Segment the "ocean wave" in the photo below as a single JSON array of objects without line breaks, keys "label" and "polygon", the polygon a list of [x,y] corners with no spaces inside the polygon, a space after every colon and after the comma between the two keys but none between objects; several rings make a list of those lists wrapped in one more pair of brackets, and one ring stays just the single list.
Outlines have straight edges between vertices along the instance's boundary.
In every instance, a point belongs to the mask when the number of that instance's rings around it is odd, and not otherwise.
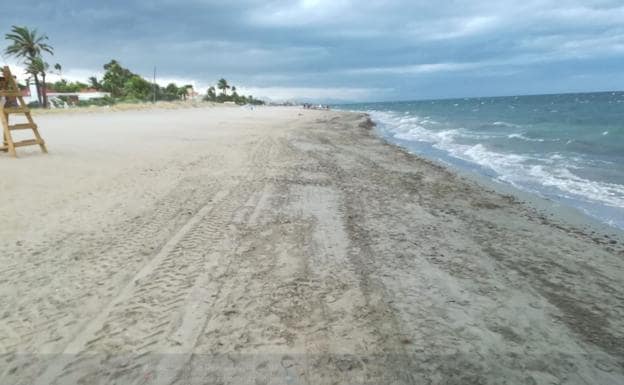
[{"label": "ocean wave", "polygon": [[530,168],[530,175],[534,176],[542,185],[556,188],[568,194],[572,194],[573,199],[581,197],[589,202],[596,201],[614,207],[624,207],[624,186],[617,184],[589,180],[576,175],[568,168],[563,167],[549,168],[539,165],[535,165]]},{"label": "ocean wave", "polygon": [[394,135],[395,138],[410,141],[421,141],[445,145],[449,145],[453,143],[455,139],[455,137],[460,135],[458,129],[438,131],[431,131],[420,125],[414,125],[408,131],[399,132]]},{"label": "ocean wave", "polygon": [[523,135],[524,134],[512,133],[514,134],[509,134],[507,137],[511,139],[518,139],[526,141],[535,142],[544,142],[545,140],[546,139],[536,138],[530,138]]},{"label": "ocean wave", "polygon": [[491,124],[491,125],[496,126],[506,127],[510,128],[514,128],[518,127],[517,125],[510,123],[502,121],[496,121],[492,123]]},{"label": "ocean wave", "polygon": [[590,180],[576,175],[572,170],[581,168],[569,159],[563,159],[559,162],[554,163],[534,164],[538,162],[542,163],[542,159],[530,156],[517,154],[503,154],[489,150],[483,144],[478,144],[461,153],[451,150],[450,153],[463,159],[471,161],[493,170],[499,175],[498,179],[522,188],[528,186],[538,185],[559,190],[567,198],[577,199],[592,203],[598,202],[602,204],[617,207],[624,207],[624,185]]},{"label": "ocean wave", "polygon": [[[534,155],[497,152],[489,148],[484,143],[472,144],[457,143],[457,139],[468,134],[459,129],[431,130],[422,125],[422,120],[414,116],[407,118],[388,113],[377,113],[373,111],[370,115],[383,126],[392,137],[406,141],[427,142],[434,148],[444,151],[451,157],[476,164],[492,171],[496,174],[496,179],[509,183],[519,188],[535,192],[553,194],[570,199],[616,207],[624,207],[624,185],[591,180],[578,176],[571,171],[579,168],[579,163],[583,159],[575,159],[559,154],[545,154],[541,157]],[[525,137],[521,133],[508,134],[508,138],[539,142],[545,140]],[[500,125],[509,124],[504,122],[494,122]]]}]

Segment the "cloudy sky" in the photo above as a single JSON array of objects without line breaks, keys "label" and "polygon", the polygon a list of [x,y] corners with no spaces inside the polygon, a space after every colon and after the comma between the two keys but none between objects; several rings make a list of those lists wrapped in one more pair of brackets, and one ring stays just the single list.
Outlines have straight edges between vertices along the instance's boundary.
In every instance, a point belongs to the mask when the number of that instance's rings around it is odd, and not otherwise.
[{"label": "cloudy sky", "polygon": [[0,28],[4,34],[14,25],[25,25],[46,33],[55,49],[55,56],[47,61],[63,64],[65,78],[84,80],[89,76],[102,73],[102,64],[114,58],[133,71],[148,77],[156,66],[162,83],[170,80],[194,84],[202,90],[222,76],[248,93],[275,99],[305,98],[330,101],[370,101],[612,90],[624,90],[624,0],[497,0],[402,1],[300,0],[117,0],[103,1],[69,0],[40,1],[20,0],[6,3],[0,15]]}]

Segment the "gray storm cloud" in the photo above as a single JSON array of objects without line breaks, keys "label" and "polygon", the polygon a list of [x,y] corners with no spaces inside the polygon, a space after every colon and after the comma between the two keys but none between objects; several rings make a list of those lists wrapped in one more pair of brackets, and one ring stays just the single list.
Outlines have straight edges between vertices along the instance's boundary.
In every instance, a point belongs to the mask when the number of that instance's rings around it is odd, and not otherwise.
[{"label": "gray storm cloud", "polygon": [[360,2],[343,0],[265,1],[228,2],[191,0],[123,1],[100,2],[67,0],[54,2],[13,1],[0,16],[0,21],[6,32],[14,24],[35,27],[49,35],[57,54],[49,61],[62,63],[69,74],[81,75],[100,72],[102,64],[114,58],[138,73],[149,74],[156,65],[164,78],[191,80],[202,88],[222,76],[255,92],[293,97],[340,100],[387,100],[623,89],[624,81],[621,65],[624,54],[624,6],[621,1],[462,1],[449,3],[424,1],[374,1]]}]

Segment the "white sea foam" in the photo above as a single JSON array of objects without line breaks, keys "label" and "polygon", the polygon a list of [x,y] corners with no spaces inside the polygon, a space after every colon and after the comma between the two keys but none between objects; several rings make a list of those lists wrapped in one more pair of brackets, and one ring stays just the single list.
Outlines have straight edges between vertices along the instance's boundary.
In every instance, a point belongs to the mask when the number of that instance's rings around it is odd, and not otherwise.
[{"label": "white sea foam", "polygon": [[[539,185],[559,190],[566,197],[585,201],[590,203],[595,202],[615,207],[624,207],[624,185],[595,181],[580,177],[571,171],[580,167],[570,162],[571,159],[563,159],[559,162],[543,162],[539,159],[527,155],[509,154],[504,154],[488,150],[483,144],[478,144],[465,151],[457,151],[457,147],[450,151],[451,155],[473,162],[493,170],[499,175],[499,179],[511,183],[516,186]],[[535,166],[535,162],[543,163]]]},{"label": "white sea foam", "polygon": [[514,134],[509,134],[507,137],[511,139],[520,139],[525,141],[536,142],[544,142],[545,140],[546,139],[536,138],[531,138],[527,137],[522,134],[516,133],[512,133]]},{"label": "white sea foam", "polygon": [[[624,207],[624,185],[590,180],[579,176],[570,171],[578,168],[578,164],[582,164],[583,160],[566,157],[559,153],[551,154],[546,154],[541,158],[524,154],[513,154],[494,151],[488,148],[483,144],[470,145],[459,143],[455,140],[461,137],[480,138],[460,129],[434,130],[423,127],[423,120],[416,116],[405,117],[389,113],[380,113],[371,111],[371,116],[382,124],[391,135],[398,139],[409,141],[430,143],[432,147],[442,150],[452,157],[477,164],[496,173],[499,180],[504,181],[518,187],[532,190],[538,186],[543,186],[537,190],[547,191],[563,197],[591,203],[596,203],[608,206],[619,207]],[[508,135],[509,138],[541,142],[545,139],[535,139],[526,137],[521,134],[516,133]],[[510,127],[509,123],[495,121],[496,125],[503,125]]]},{"label": "white sea foam", "polygon": [[510,123],[502,121],[496,121],[492,123],[492,125],[497,126],[507,127],[511,128],[518,127],[517,125]]},{"label": "white sea foam", "polygon": [[561,167],[551,168],[537,165],[530,168],[530,175],[539,180],[542,185],[556,188],[559,190],[572,195],[573,198],[582,198],[589,202],[596,201],[614,207],[624,207],[624,186],[617,184],[603,182],[593,181],[575,175],[569,168]]}]

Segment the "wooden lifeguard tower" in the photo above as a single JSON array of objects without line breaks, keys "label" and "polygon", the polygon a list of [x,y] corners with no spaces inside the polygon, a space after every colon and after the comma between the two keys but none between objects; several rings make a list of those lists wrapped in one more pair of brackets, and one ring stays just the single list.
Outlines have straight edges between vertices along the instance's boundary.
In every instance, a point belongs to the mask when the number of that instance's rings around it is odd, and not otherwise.
[{"label": "wooden lifeguard tower", "polygon": [[[45,144],[39,133],[37,125],[33,120],[29,109],[24,101],[20,90],[8,66],[4,66],[0,78],[0,118],[2,122],[3,130],[3,144],[0,148],[0,151],[8,152],[12,157],[17,157],[16,148],[26,146],[35,145],[39,145],[43,152],[48,153]],[[35,138],[16,142],[13,140],[12,131],[19,130],[28,130],[32,130]],[[10,124],[10,118],[13,115],[21,115],[25,116],[27,122]]]}]

